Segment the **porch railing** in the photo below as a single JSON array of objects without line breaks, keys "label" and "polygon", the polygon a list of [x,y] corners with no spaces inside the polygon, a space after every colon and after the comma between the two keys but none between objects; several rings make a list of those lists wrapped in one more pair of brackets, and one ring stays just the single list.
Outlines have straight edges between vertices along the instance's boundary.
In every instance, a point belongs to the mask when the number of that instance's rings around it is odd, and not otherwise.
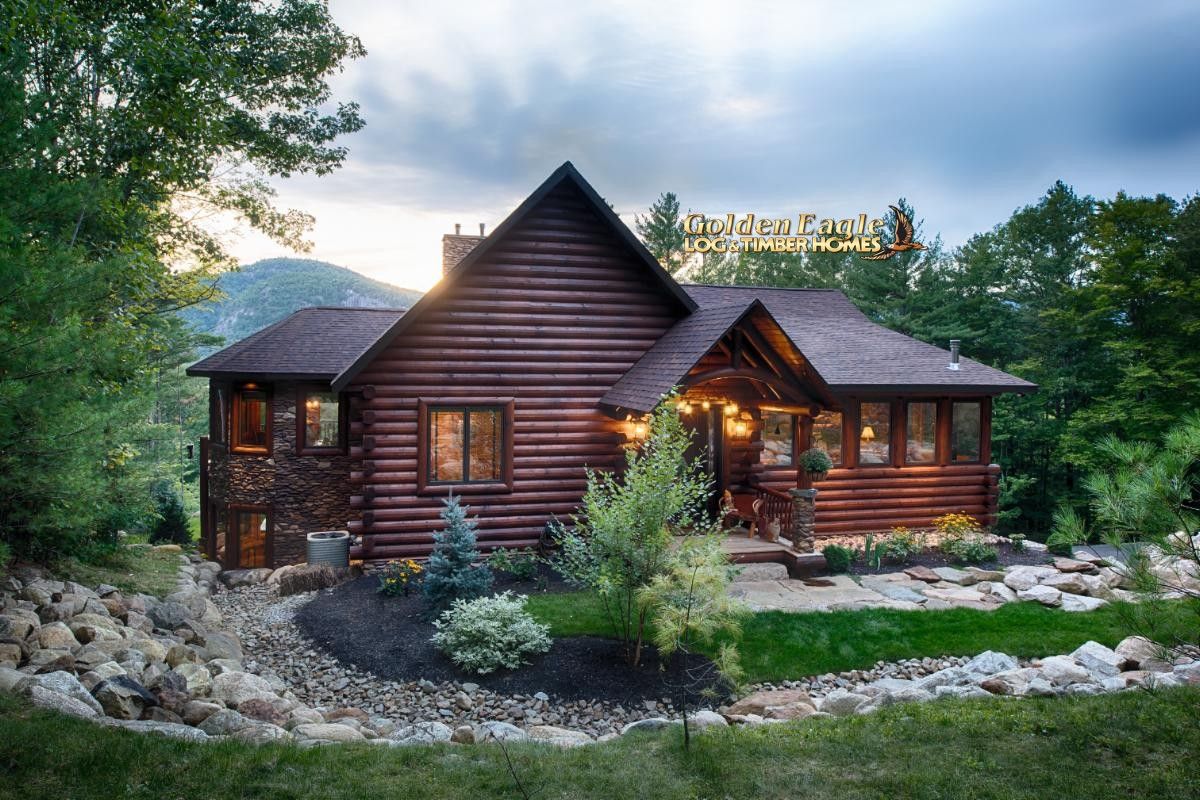
[{"label": "porch railing", "polygon": [[763,501],[759,511],[759,516],[767,523],[773,520],[777,520],[779,524],[779,533],[790,540],[793,532],[793,505],[791,497],[786,493],[763,486],[754,487],[758,498]]}]

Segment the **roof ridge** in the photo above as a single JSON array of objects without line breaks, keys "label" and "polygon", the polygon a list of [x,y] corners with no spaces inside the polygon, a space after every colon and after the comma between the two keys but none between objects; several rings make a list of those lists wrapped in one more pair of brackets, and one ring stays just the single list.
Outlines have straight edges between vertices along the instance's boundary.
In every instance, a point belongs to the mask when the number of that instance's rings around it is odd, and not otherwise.
[{"label": "roof ridge", "polygon": [[844,290],[833,288],[803,287],[782,287],[760,286],[737,284],[681,283],[685,288],[690,287],[706,288],[759,290],[778,291],[801,292],[827,292],[845,294]]}]

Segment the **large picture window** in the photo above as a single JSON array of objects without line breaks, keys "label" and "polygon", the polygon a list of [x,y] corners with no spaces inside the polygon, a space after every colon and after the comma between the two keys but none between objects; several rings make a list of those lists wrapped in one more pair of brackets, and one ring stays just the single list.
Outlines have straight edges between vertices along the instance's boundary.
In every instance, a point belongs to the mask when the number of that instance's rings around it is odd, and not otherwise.
[{"label": "large picture window", "polygon": [[255,384],[248,384],[237,388],[233,397],[231,435],[231,447],[234,452],[244,453],[267,454],[270,449],[271,429],[270,398],[266,389]]},{"label": "large picture window", "polygon": [[843,436],[842,431],[843,417],[841,412],[831,411],[825,411],[812,419],[811,447],[823,450],[827,453],[835,466],[843,465]]},{"label": "large picture window", "polygon": [[764,414],[762,437],[764,445],[760,461],[765,466],[785,467],[793,465],[794,461],[793,447],[794,437],[794,415],[778,412],[769,412]]},{"label": "large picture window", "polygon": [[951,462],[960,463],[980,462],[981,458],[981,443],[982,439],[981,416],[982,403],[975,401],[957,401],[952,403],[950,458]]},{"label": "large picture window", "polygon": [[923,401],[907,403],[905,464],[933,464],[937,462],[936,442],[937,420],[937,403],[932,401]]},{"label": "large picture window", "polygon": [[477,484],[494,488],[499,484],[511,485],[511,441],[512,403],[480,405],[445,405],[423,402],[420,422],[421,462],[419,466],[421,488],[450,484]]},{"label": "large picture window", "polygon": [[300,422],[298,437],[301,452],[328,452],[340,450],[342,441],[342,421],[341,408],[338,395],[333,392],[314,390],[300,392],[298,415]]},{"label": "large picture window", "polygon": [[890,464],[891,454],[890,448],[891,404],[887,402],[862,402],[860,408],[859,445],[859,463],[865,465],[883,465]]}]

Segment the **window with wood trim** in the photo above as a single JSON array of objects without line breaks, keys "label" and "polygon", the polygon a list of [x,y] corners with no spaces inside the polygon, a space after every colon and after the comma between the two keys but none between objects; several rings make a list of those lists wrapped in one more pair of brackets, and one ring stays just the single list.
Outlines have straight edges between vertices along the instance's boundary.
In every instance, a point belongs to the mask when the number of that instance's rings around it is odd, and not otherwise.
[{"label": "window with wood trim", "polygon": [[266,454],[270,452],[271,433],[271,414],[269,393],[266,388],[256,384],[246,384],[236,388],[233,394],[231,433],[231,450],[238,453]]},{"label": "window with wood trim", "polygon": [[829,456],[835,466],[840,466],[844,464],[843,453],[843,416],[841,412],[833,411],[825,411],[813,418],[810,447],[824,450]]},{"label": "window with wood trim", "polygon": [[265,507],[245,506],[232,506],[230,510],[229,526],[232,539],[233,552],[226,556],[232,555],[235,567],[243,569],[271,567],[271,525],[269,513]]},{"label": "window with wood trim", "polygon": [[780,412],[765,412],[763,416],[762,438],[764,446],[760,458],[760,463],[765,466],[789,467],[794,464],[794,443],[795,417],[791,414]]},{"label": "window with wood trim", "polygon": [[859,465],[888,465],[891,461],[891,402],[861,402],[860,407],[859,434]]},{"label": "window with wood trim", "polygon": [[445,404],[422,401],[419,422],[420,455],[419,474],[421,489],[447,485],[477,485],[498,490],[511,490],[513,401],[482,404]]},{"label": "window with wood trim", "polygon": [[905,464],[916,465],[937,463],[937,403],[933,401],[911,401],[906,404],[906,431]]},{"label": "window with wood trim", "polygon": [[951,424],[950,461],[954,463],[978,463],[981,459],[982,429],[982,404],[978,401],[953,401],[952,405]]},{"label": "window with wood trim", "polygon": [[297,413],[298,427],[297,436],[298,450],[302,453],[328,453],[341,451],[343,442],[343,423],[342,406],[337,393],[325,390],[313,389],[300,389],[298,398]]}]

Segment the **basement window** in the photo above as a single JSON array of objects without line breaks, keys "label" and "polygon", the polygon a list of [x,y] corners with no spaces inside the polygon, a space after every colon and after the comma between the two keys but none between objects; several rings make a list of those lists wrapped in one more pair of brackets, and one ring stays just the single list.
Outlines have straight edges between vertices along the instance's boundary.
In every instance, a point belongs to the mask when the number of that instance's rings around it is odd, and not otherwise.
[{"label": "basement window", "polygon": [[269,454],[271,435],[270,393],[263,387],[256,384],[246,384],[237,388],[233,396],[231,434],[231,448],[233,452],[264,455]]}]

